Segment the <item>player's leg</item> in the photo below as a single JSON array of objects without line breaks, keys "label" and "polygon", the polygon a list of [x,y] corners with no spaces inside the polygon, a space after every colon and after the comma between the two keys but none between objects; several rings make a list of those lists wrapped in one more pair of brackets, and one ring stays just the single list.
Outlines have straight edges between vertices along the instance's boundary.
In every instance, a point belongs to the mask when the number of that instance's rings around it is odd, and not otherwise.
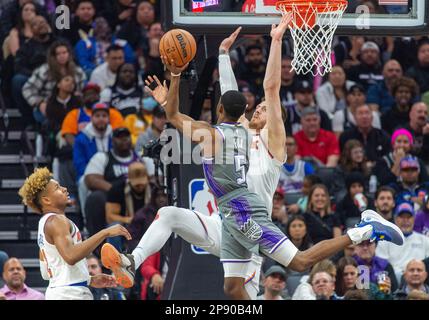
[{"label": "player's leg", "polygon": [[151,255],[159,251],[164,245],[174,231],[176,233],[186,241],[190,243],[203,248],[212,254],[219,256],[220,252],[221,222],[219,216],[213,216],[209,217],[194,211],[186,209],[174,207],[164,207],[159,210],[156,218],[142,237],[138,245],[132,253],[125,255],[120,253],[110,245],[106,244],[102,247],[101,259],[104,266],[112,270],[116,277],[119,283],[126,287],[132,286],[136,269]]}]

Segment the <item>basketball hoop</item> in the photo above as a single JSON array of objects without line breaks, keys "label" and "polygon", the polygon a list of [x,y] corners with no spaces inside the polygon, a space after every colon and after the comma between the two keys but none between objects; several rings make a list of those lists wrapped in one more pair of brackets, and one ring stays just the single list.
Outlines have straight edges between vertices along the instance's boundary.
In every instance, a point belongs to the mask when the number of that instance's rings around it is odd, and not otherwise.
[{"label": "basketball hoop", "polygon": [[333,36],[340,20],[347,6],[347,0],[333,0],[329,1],[325,0],[292,0],[288,1],[278,1],[275,8],[284,15],[291,12],[293,16],[290,29],[294,43],[294,57],[291,65],[297,74],[306,74],[311,72],[313,76],[320,75],[322,76],[331,71],[332,67],[331,56],[331,49]]}]

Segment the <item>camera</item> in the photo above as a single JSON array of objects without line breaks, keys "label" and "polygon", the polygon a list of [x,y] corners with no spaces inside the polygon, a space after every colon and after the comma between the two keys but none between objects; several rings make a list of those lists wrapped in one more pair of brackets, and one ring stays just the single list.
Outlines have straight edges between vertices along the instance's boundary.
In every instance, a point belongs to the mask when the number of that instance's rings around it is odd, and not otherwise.
[{"label": "camera", "polygon": [[147,157],[154,159],[160,159],[161,150],[165,144],[165,143],[158,138],[159,139],[151,140],[148,144],[144,145],[143,149],[142,156]]}]

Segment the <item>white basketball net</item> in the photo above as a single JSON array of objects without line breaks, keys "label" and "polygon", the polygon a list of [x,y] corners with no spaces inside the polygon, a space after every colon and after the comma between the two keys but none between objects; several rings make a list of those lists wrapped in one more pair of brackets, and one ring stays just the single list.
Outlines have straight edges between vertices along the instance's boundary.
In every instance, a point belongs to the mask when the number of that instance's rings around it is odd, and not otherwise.
[{"label": "white basketball net", "polygon": [[[292,66],[297,74],[303,74],[312,73],[314,76],[319,75],[323,76],[332,70],[331,49],[334,33],[343,14],[348,4],[335,4],[335,11],[333,11],[332,5],[328,0],[321,10],[320,2],[317,9],[311,0],[305,4],[305,9],[303,9],[303,3],[298,3],[294,4],[290,0],[287,6],[283,3],[278,4],[278,9],[284,15],[292,10],[293,16],[290,29],[294,43],[294,57],[292,61]],[[308,21],[315,21],[314,27],[309,26]],[[297,24],[301,22],[301,27]]]}]

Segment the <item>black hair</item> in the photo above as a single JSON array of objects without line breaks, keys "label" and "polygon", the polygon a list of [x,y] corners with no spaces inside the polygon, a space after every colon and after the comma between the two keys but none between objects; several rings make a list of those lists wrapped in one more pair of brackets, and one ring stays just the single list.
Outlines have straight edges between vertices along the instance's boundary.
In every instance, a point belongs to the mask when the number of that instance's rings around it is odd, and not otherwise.
[{"label": "black hair", "polygon": [[121,71],[124,67],[124,66],[129,65],[133,66],[134,70],[135,81],[134,86],[136,88],[138,88],[138,72],[136,67],[134,64],[125,62],[118,68],[117,73],[116,79],[114,84],[113,87],[117,87],[119,82],[119,75]]},{"label": "black hair", "polygon": [[305,175],[304,180],[306,180],[310,182],[312,186],[317,184],[321,184],[323,183],[322,179],[318,176],[314,174],[311,174],[306,176]]},{"label": "black hair", "polygon": [[107,48],[106,53],[108,54],[113,51],[118,51],[120,50],[124,52],[124,51],[123,47],[120,46],[116,44],[113,44],[111,45]]},{"label": "black hair", "polygon": [[244,112],[246,108],[247,104],[247,100],[244,95],[240,92],[235,90],[231,90],[224,93],[221,97],[221,103],[225,111],[226,115],[234,121],[238,120]]},{"label": "black hair", "polygon": [[261,46],[257,45],[251,45],[247,47],[246,50],[246,55],[250,53],[250,51],[255,49],[260,51],[262,52],[263,50]]},{"label": "black hair", "polygon": [[91,3],[91,5],[92,5],[94,9],[96,9],[95,2],[94,4],[93,0],[78,0],[74,2],[74,11],[73,9],[74,13],[82,3]]},{"label": "black hair", "polygon": [[389,192],[391,193],[393,198],[395,198],[395,190],[392,188],[388,186],[382,186],[378,188],[375,194],[375,199],[377,199],[382,192]]},{"label": "black hair", "polygon": [[304,237],[301,245],[298,249],[301,251],[304,251],[308,249],[312,246],[312,242],[311,238],[309,234],[309,230],[304,216],[300,214],[295,214],[297,215],[292,215],[288,221],[286,228],[286,235],[287,235],[289,239],[291,239],[290,232],[289,230],[291,225],[295,220],[299,220],[303,222],[305,225],[307,229],[306,235]]}]

